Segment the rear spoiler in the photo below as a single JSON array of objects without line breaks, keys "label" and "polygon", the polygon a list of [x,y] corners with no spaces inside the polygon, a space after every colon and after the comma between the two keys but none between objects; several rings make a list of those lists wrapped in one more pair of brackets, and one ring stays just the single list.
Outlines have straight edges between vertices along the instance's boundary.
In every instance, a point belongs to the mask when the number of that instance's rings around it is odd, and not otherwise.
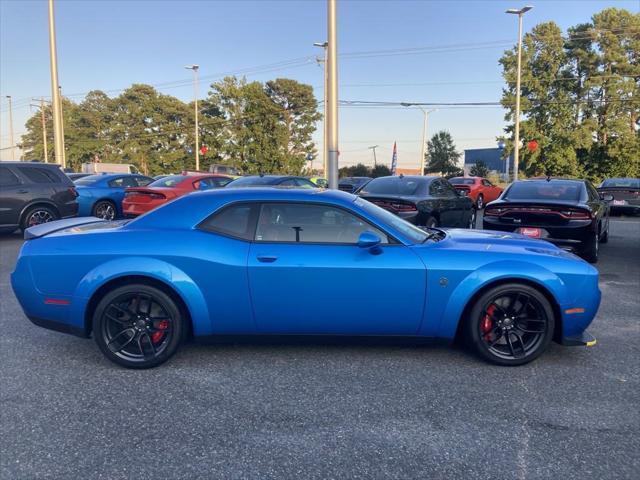
[{"label": "rear spoiler", "polygon": [[105,222],[105,220],[95,217],[76,217],[74,218],[69,218],[45,223],[31,227],[25,230],[24,235],[24,240],[29,240],[42,237],[46,235],[72,227],[94,223]]}]

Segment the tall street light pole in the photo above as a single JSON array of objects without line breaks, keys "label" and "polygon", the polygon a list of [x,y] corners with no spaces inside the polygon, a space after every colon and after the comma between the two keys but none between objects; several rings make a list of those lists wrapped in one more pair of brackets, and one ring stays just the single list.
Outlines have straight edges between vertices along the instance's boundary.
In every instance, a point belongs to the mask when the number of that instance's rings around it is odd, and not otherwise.
[{"label": "tall street light pole", "polygon": [[338,158],[339,154],[338,137],[338,79],[337,56],[337,26],[336,22],[337,12],[337,0],[327,0],[328,40],[327,63],[328,75],[327,103],[325,106],[325,113],[328,125],[327,144],[328,142],[328,176],[329,188],[334,189],[338,189]]},{"label": "tall street light pole", "polygon": [[328,131],[327,124],[327,101],[328,79],[327,56],[327,52],[328,42],[314,42],[314,46],[323,48],[324,52],[324,57],[322,61],[323,65],[323,75],[324,79],[323,92],[323,106],[324,110],[323,127],[323,174],[326,178],[328,175],[328,169],[327,165],[328,159]]},{"label": "tall street light pole", "polygon": [[379,145],[375,145],[373,146],[367,147],[373,151],[374,165],[374,169],[377,165],[376,149],[380,146]]},{"label": "tall street light pole", "polygon": [[62,116],[59,89],[57,62],[57,54],[53,0],[48,0],[49,41],[50,55],[51,83],[53,117],[54,135],[54,149],[56,162],[60,164],[62,168],[66,167],[64,155],[64,140],[62,126]]},{"label": "tall street light pole", "polygon": [[193,71],[194,75],[194,91],[195,107],[194,111],[195,121],[195,146],[196,166],[196,170],[199,171],[200,169],[200,165],[199,138],[199,122],[198,99],[198,92],[199,82],[198,75],[199,65],[194,64],[185,66],[185,68]]},{"label": "tall street light pole", "polygon": [[428,120],[428,116],[429,114],[437,111],[437,109],[426,110],[421,107],[419,107],[422,112],[424,117],[423,126],[422,142],[421,147],[420,169],[420,175],[423,176],[425,175],[426,149],[427,140]]},{"label": "tall street light pole", "polygon": [[12,97],[9,95],[5,96],[8,100],[9,123],[9,137],[11,153],[11,160],[15,160],[15,152],[14,137],[13,128],[12,105]]},{"label": "tall street light pole", "polygon": [[44,157],[45,163],[48,163],[48,153],[47,136],[46,121],[45,106],[44,99],[41,97],[40,102],[41,117],[43,136],[43,141]]},{"label": "tall street light pole", "polygon": [[517,68],[516,91],[515,121],[514,148],[513,181],[518,180],[520,139],[519,137],[520,115],[521,77],[521,61],[522,39],[522,31],[523,15],[534,7],[530,6],[526,6],[520,9],[510,9],[506,10],[506,14],[511,14],[518,15],[518,35]]}]

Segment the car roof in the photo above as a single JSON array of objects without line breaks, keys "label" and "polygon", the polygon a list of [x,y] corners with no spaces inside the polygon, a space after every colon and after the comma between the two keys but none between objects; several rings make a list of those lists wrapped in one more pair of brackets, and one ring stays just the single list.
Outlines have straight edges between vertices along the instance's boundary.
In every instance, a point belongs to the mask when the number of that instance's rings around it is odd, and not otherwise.
[{"label": "car roof", "polygon": [[576,179],[556,177],[535,177],[533,178],[518,180],[514,183],[526,182],[535,183],[585,183],[585,179]]},{"label": "car roof", "polygon": [[198,191],[186,196],[181,197],[165,205],[131,221],[127,228],[141,228],[157,225],[157,219],[162,219],[161,223],[172,228],[189,228],[203,220],[220,207],[236,202],[276,202],[307,201],[319,203],[325,202],[336,205],[349,206],[359,197],[339,190],[267,187],[247,187],[245,188],[227,188]]},{"label": "car roof", "polygon": [[45,163],[38,161],[1,161],[0,166],[33,166],[47,168],[52,168],[61,169],[60,165],[55,163]]},{"label": "car roof", "polygon": [[406,179],[415,180],[432,181],[436,179],[440,179],[443,177],[437,176],[431,176],[409,175],[396,175],[394,176],[388,176],[378,177],[371,180],[373,181],[383,179]]}]

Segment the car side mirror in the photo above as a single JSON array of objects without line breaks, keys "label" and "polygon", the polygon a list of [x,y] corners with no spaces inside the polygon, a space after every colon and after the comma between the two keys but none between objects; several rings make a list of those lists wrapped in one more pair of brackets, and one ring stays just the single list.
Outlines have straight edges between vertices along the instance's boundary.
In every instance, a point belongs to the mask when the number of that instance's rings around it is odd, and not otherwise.
[{"label": "car side mirror", "polygon": [[380,237],[374,233],[369,231],[365,231],[360,234],[357,244],[359,248],[374,249],[372,248],[378,247],[381,242]]},{"label": "car side mirror", "polygon": [[611,194],[601,194],[601,199],[607,202],[610,202],[614,200],[614,196]]}]

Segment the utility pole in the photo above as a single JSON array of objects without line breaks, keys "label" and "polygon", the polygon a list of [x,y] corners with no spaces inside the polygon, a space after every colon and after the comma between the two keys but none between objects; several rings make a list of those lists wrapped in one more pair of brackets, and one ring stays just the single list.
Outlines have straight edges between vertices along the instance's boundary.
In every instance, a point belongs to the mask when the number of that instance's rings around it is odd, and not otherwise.
[{"label": "utility pole", "polygon": [[428,121],[428,117],[429,113],[437,112],[438,109],[426,110],[421,107],[419,107],[422,112],[424,116],[423,127],[422,141],[421,150],[421,156],[419,164],[420,166],[420,175],[423,176],[425,175],[426,149],[427,137]]},{"label": "utility pole", "polygon": [[66,167],[64,155],[64,137],[62,123],[62,116],[59,87],[57,65],[57,53],[55,29],[54,10],[53,0],[48,0],[48,7],[49,35],[50,58],[51,80],[52,102],[52,106],[54,138],[54,144],[55,158],[56,162],[60,164],[62,168]]},{"label": "utility pole", "polygon": [[40,101],[41,116],[43,136],[43,141],[44,155],[45,163],[48,163],[48,151],[47,138],[46,119],[44,103],[44,99],[42,97]]},{"label": "utility pole", "polygon": [[11,152],[11,160],[14,161],[15,159],[15,152],[14,137],[13,128],[12,105],[12,98],[9,94],[5,97],[8,99],[9,123],[9,136]]},{"label": "utility pole", "polygon": [[522,29],[523,15],[534,7],[530,6],[526,6],[520,9],[510,9],[506,10],[506,14],[514,14],[518,15],[518,37],[517,60],[516,98],[515,115],[514,149],[513,180],[518,181],[520,137],[519,139],[520,113],[521,80],[521,61],[522,39]]},{"label": "utility pole", "polygon": [[374,165],[374,169],[377,165],[376,148],[380,147],[378,146],[380,145],[375,145],[373,146],[367,147],[373,151]]},{"label": "utility pole", "polygon": [[196,171],[200,171],[200,164],[199,137],[199,122],[198,99],[198,94],[199,80],[198,75],[199,65],[195,64],[185,66],[185,68],[193,71],[194,75],[194,92],[195,106],[194,110],[195,122],[195,147],[196,167]]},{"label": "utility pole", "polygon": [[324,56],[321,61],[323,64],[323,77],[324,81],[323,86],[323,108],[324,112],[323,123],[323,175],[328,178],[328,168],[327,164],[328,160],[328,142],[327,103],[328,77],[327,58],[327,52],[328,42],[321,42],[314,43],[314,46],[322,47],[324,51]]},{"label": "utility pole", "polygon": [[334,189],[338,189],[338,158],[339,154],[338,137],[338,86],[337,51],[337,4],[337,0],[327,0],[328,22],[328,41],[327,62],[328,76],[327,103],[325,106],[325,114],[327,119],[328,127],[327,141],[328,145],[328,176],[329,188]]},{"label": "utility pole", "polygon": [[[58,86],[59,94],[58,98],[59,104],[60,125],[63,142],[63,146],[64,148],[64,124],[63,103],[63,99],[61,86]],[[63,147],[63,149],[61,157],[63,164],[63,168],[66,167],[66,152]]]}]

